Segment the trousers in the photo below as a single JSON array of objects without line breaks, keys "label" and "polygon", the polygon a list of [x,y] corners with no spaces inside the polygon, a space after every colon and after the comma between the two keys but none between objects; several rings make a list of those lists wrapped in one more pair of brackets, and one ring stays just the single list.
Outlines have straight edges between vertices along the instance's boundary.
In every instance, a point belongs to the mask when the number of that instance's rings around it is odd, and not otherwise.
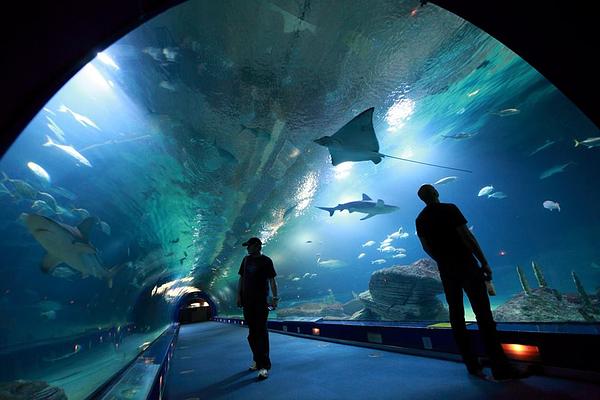
[{"label": "trousers", "polygon": [[508,360],[502,349],[491,310],[489,300],[482,273],[478,267],[468,273],[455,276],[441,276],[446,298],[449,308],[450,321],[455,341],[469,372],[475,371],[481,367],[475,354],[470,345],[464,315],[463,290],[467,295],[476,318],[486,353],[490,360],[492,371],[496,373],[502,372],[509,367]]},{"label": "trousers", "polygon": [[243,311],[244,319],[249,331],[247,338],[253,355],[253,359],[258,369],[271,369],[271,362],[269,356],[269,339],[267,325],[268,312],[269,312],[266,304],[259,303],[255,304],[244,305]]}]

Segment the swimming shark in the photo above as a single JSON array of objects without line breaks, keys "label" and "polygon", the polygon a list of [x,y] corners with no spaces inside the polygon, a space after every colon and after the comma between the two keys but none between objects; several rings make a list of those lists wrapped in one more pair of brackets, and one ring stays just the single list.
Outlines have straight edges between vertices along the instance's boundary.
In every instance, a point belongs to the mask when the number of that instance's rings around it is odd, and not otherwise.
[{"label": "swimming shark", "polygon": [[355,117],[331,136],[324,136],[312,141],[322,146],[327,147],[330,153],[333,167],[347,161],[359,162],[360,161],[371,161],[375,164],[379,164],[384,157],[441,168],[468,172],[472,171],[417,161],[383,154],[379,152],[379,144],[374,130],[372,121],[374,109],[375,108],[371,107]]},{"label": "swimming shark", "polygon": [[336,210],[340,211],[346,210],[350,213],[357,212],[367,214],[367,215],[359,220],[365,220],[377,215],[390,213],[400,209],[396,206],[384,204],[384,200],[378,199],[376,203],[367,195],[363,193],[361,201],[354,201],[337,205],[336,207],[316,207],[329,212],[330,216],[332,216]]},{"label": "swimming shark", "polygon": [[96,249],[89,241],[89,235],[92,229],[97,223],[97,218],[93,217],[87,218],[76,227],[61,223],[40,215],[23,213],[21,216],[28,230],[47,252],[42,263],[42,270],[47,273],[51,273],[59,264],[64,263],[82,274],[82,279],[90,276],[107,281],[108,287],[112,288],[114,276],[122,269],[123,265],[107,269],[102,266]]},{"label": "swimming shark", "polygon": [[544,171],[540,174],[539,179],[545,179],[558,173],[560,173],[564,171],[569,165],[574,164],[574,162],[570,161],[565,164],[559,165],[554,166]]},{"label": "swimming shark", "polygon": [[[341,260],[337,259],[323,259],[320,254],[317,254],[317,259],[316,261],[319,266],[326,268],[331,268],[331,269],[344,267],[348,265],[347,263]],[[306,273],[305,276],[306,278]]]}]

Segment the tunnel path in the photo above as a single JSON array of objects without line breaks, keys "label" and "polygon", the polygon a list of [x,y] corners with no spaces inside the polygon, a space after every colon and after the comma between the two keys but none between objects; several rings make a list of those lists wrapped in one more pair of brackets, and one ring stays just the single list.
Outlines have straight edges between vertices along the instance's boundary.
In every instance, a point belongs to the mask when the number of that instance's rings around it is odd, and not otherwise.
[{"label": "tunnel path", "polygon": [[267,380],[258,382],[255,372],[246,371],[252,357],[246,340],[247,328],[214,322],[205,322],[181,327],[168,378],[165,399],[172,400],[236,399],[250,400],[257,399],[313,400],[344,399],[512,399],[585,399],[600,398],[600,386],[589,383],[537,376],[520,381],[497,383],[471,378],[460,363],[302,338],[270,332],[272,369]]}]

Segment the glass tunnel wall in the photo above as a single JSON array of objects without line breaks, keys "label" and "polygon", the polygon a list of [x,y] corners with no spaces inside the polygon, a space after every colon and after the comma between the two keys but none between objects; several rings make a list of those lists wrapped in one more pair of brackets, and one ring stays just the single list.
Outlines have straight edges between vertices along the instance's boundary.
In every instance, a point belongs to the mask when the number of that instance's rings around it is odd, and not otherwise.
[{"label": "glass tunnel wall", "polygon": [[[208,294],[222,315],[242,315],[235,305],[238,269],[245,250],[240,244],[250,236],[259,236],[265,244],[262,251],[274,260],[282,300],[270,318],[321,318],[351,320],[448,321],[447,310],[436,266],[425,254],[415,233],[415,218],[423,207],[415,192],[422,183],[435,183],[442,201],[458,204],[492,266],[497,295],[491,299],[497,321],[598,321],[600,275],[598,187],[595,183],[599,169],[598,128],[538,72],[492,37],[458,17],[431,4],[421,7],[417,1],[382,1],[333,3],[284,1],[222,2],[189,1],[144,24],[99,54],[44,106],[1,160],[0,219],[3,280],[0,284],[0,355],[11,362],[1,369],[0,381],[39,380],[64,389],[70,399],[83,398],[130,361],[169,324],[173,306],[182,295],[200,290]],[[313,141],[333,134],[359,114],[373,106],[372,123],[383,154],[470,170],[461,172],[385,158],[380,162],[345,162],[333,167],[329,151]],[[378,207],[376,214],[342,211],[344,203],[363,200],[372,206],[379,199],[395,208]],[[17,362],[26,352],[28,363]],[[467,318],[474,319],[467,302]]]}]

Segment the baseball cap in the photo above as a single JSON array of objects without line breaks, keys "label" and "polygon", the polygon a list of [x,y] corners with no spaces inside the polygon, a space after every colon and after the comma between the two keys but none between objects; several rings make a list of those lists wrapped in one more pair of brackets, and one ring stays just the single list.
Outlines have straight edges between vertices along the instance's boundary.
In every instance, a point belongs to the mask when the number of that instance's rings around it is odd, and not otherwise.
[{"label": "baseball cap", "polygon": [[245,242],[241,245],[246,247],[252,244],[258,244],[262,245],[262,241],[257,237],[251,237]]}]

